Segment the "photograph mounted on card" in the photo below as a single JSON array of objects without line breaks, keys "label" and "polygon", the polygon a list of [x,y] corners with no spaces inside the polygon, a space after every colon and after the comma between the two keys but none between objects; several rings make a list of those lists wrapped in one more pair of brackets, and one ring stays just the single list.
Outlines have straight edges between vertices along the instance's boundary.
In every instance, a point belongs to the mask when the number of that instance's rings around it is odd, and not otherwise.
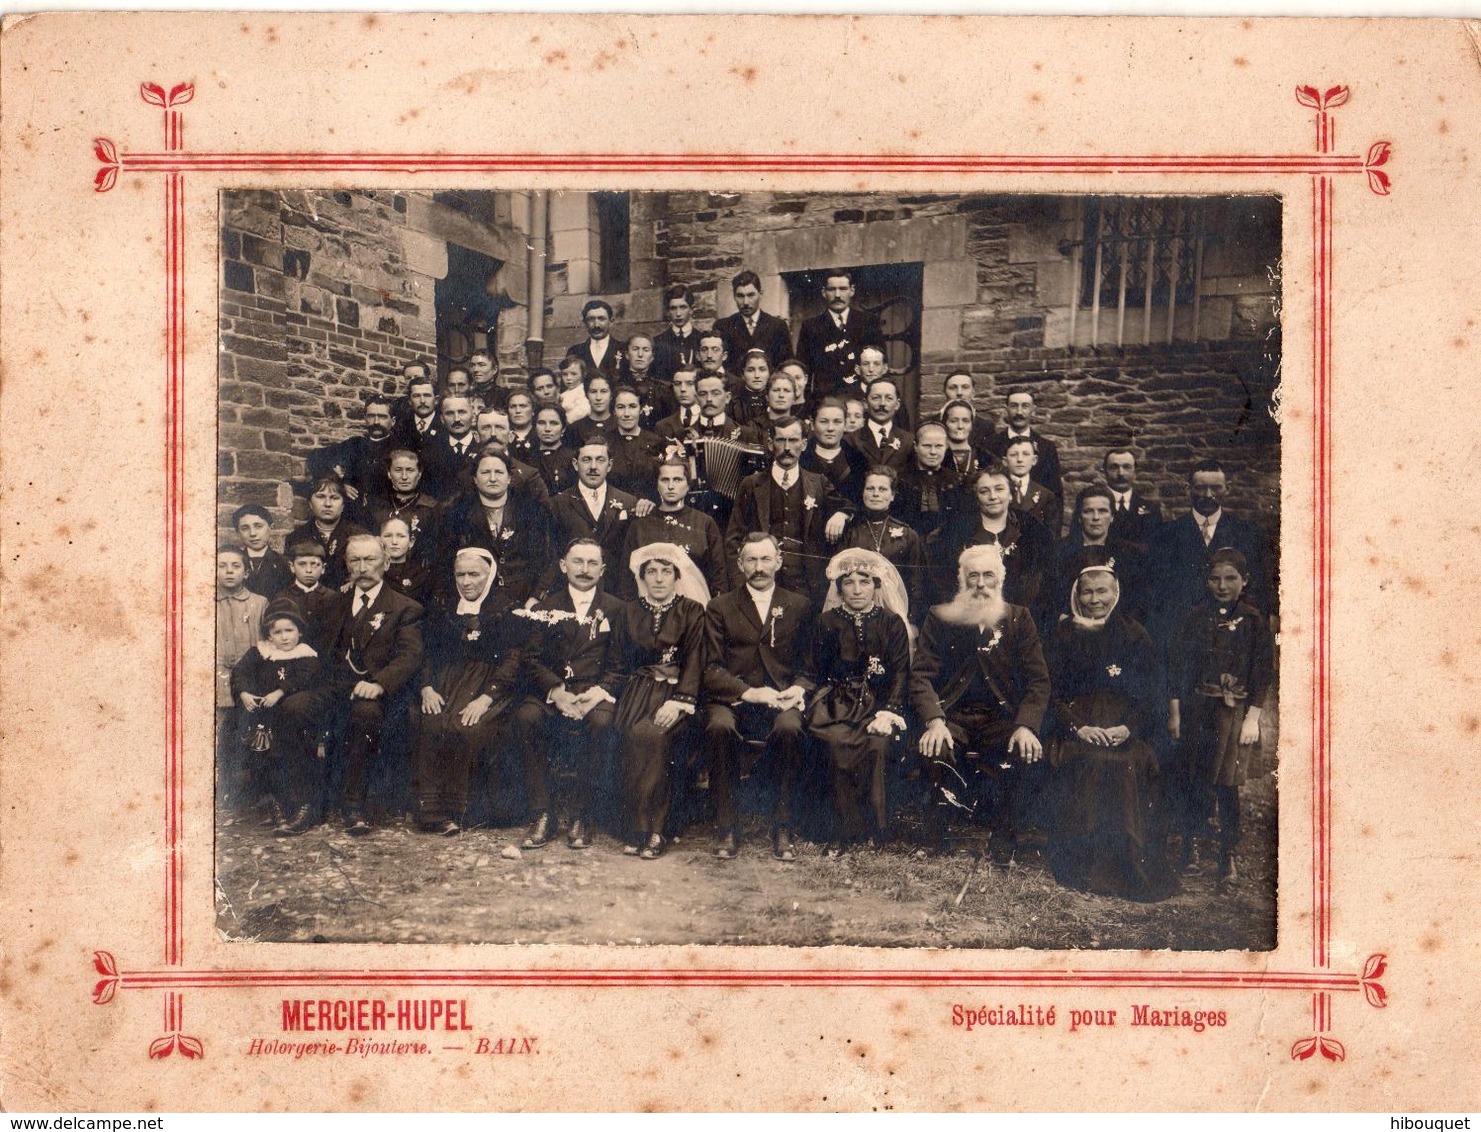
[{"label": "photograph mounted on card", "polygon": [[[1473,1026],[1435,988],[1466,977],[1470,914],[1456,893],[1476,723],[1442,674],[1476,645],[1474,622],[1442,589],[1464,560],[1443,454],[1469,450],[1475,244],[1463,128],[1477,114],[1472,30],[1460,23],[773,18],[561,17],[262,16],[28,16],[5,24],[3,317],[6,597],[3,1041],[7,1108],[1053,1108],[1059,1106],[1158,1108],[1465,1106]],[[1114,1066],[1155,1066],[1154,1096]]]}]

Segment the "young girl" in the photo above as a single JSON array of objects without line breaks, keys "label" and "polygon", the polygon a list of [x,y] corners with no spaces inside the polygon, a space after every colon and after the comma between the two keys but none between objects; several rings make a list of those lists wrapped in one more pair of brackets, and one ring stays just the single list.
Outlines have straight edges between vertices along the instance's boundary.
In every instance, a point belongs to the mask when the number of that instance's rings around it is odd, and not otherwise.
[{"label": "young girl", "polygon": [[380,529],[380,539],[387,555],[385,580],[397,590],[425,607],[431,595],[431,581],[428,569],[416,561],[412,554],[417,540],[406,520],[399,517],[386,519]]},{"label": "young girl", "polygon": [[298,785],[289,779],[293,761],[284,757],[287,735],[274,735],[277,705],[287,696],[310,688],[319,682],[320,664],[316,651],[301,640],[306,626],[298,608],[291,600],[279,599],[269,605],[261,620],[262,639],[245,653],[232,669],[231,690],[234,701],[240,705],[239,736],[246,753],[249,780],[257,797],[264,793],[270,800],[270,810],[279,830],[304,821],[312,799],[298,796]]},{"label": "young girl", "polygon": [[1239,837],[1239,786],[1245,779],[1247,754],[1260,740],[1261,703],[1272,676],[1271,647],[1265,617],[1241,598],[1250,573],[1243,553],[1226,546],[1211,553],[1206,577],[1207,600],[1189,611],[1171,651],[1169,730],[1173,740],[1182,740],[1180,766],[1186,791],[1181,819],[1183,842],[1180,863],[1186,872],[1197,873],[1193,839],[1217,809],[1220,851],[1219,878],[1228,882],[1237,879],[1235,852]]}]

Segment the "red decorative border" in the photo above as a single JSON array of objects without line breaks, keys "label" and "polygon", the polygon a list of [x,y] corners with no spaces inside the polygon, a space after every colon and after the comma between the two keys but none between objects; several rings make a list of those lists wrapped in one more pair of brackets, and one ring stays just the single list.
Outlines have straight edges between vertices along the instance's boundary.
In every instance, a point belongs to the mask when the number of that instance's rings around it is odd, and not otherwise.
[{"label": "red decorative border", "polygon": [[[482,987],[801,986],[1165,988],[1294,991],[1312,994],[1312,1035],[1293,1043],[1292,1059],[1345,1060],[1345,1047],[1330,1035],[1332,995],[1361,992],[1371,1007],[1386,1006],[1386,955],[1372,955],[1358,975],[1331,971],[1332,885],[1331,619],[1333,207],[1335,178],[1362,173],[1374,195],[1389,195],[1391,143],[1375,141],[1363,155],[1334,153],[1336,128],[1330,112],[1350,100],[1349,87],[1296,87],[1296,101],[1315,111],[1316,155],[1296,154],[1011,155],[669,154],[551,154],[186,153],[180,107],[194,99],[194,85],[142,83],[142,100],[163,110],[163,152],[121,153],[109,138],[94,140],[96,192],[109,192],[122,171],[165,174],[167,425],[166,450],[166,845],[164,969],[120,972],[111,953],[96,950],[94,1002],[106,1005],[121,990],[165,990],[165,1034],[150,1045],[149,1057],[204,1057],[202,1042],[183,1033],[183,990],[233,987],[462,986]],[[880,173],[1305,175],[1312,178],[1314,333],[1314,597],[1316,648],[1312,697],[1312,972],[1251,972],[1187,970],[819,970],[708,968],[360,970],[312,969],[207,971],[184,969],[182,819],[184,798],[183,605],[185,278],[184,251],[184,174],[203,172],[492,173],[507,172],[876,172]]]}]

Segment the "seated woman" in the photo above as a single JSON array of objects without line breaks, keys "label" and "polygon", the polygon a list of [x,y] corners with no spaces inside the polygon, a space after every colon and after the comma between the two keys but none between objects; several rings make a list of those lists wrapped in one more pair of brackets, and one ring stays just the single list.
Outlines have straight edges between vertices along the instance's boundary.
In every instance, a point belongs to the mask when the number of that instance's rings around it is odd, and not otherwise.
[{"label": "seated woman", "polygon": [[495,585],[497,571],[492,553],[482,547],[459,549],[454,560],[454,585],[457,597],[432,610],[425,624],[425,649],[418,707],[412,711],[411,736],[416,785],[416,819],[421,830],[453,836],[461,832],[461,821],[467,807],[470,772],[478,753],[486,748],[512,700],[518,675],[519,653],[508,613],[512,603]]},{"label": "seated woman", "polygon": [[694,714],[704,668],[704,580],[683,549],[671,543],[651,543],[632,552],[629,565],[636,579],[639,597],[626,605],[619,616],[616,637],[609,652],[609,675],[627,678],[618,700],[614,724],[620,737],[620,756],[629,836],[624,852],[654,861],[666,849],[663,831],[670,805],[672,749],[675,739]]},{"label": "seated woman", "polygon": [[1143,626],[1116,610],[1120,592],[1111,557],[1103,555],[1081,570],[1070,595],[1070,614],[1051,629],[1045,654],[1052,687],[1052,739],[1045,747],[1051,771],[1054,814],[1051,825],[1050,864],[1056,879],[1067,886],[1140,901],[1162,900],[1177,890],[1159,846],[1148,843],[1146,832],[1157,765],[1150,741],[1159,705],[1159,677],[1155,648]]},{"label": "seated woman", "polygon": [[908,601],[898,571],[878,553],[858,548],[842,551],[831,560],[825,574],[831,584],[814,636],[814,665],[819,686],[807,713],[808,730],[825,748],[831,770],[832,791],[840,826],[840,841],[828,854],[833,857],[869,832],[860,801],[869,798],[875,833],[886,831],[885,764],[892,740],[905,730],[904,712],[910,673],[910,641],[907,627]]}]

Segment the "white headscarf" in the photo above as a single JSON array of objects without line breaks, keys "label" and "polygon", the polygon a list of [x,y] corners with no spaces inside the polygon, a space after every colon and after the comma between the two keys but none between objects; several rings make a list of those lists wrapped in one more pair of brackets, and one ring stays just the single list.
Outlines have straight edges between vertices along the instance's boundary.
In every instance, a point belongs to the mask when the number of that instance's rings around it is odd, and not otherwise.
[{"label": "white headscarf", "polygon": [[[1119,582],[1112,567],[1105,564],[1093,564],[1081,570],[1071,587],[1070,598],[1071,620],[1077,629],[1092,630],[1099,630],[1105,625],[1119,603],[1120,593]],[[1113,597],[1111,605],[1102,616],[1093,618],[1085,614],[1080,606],[1078,591],[1080,579],[1091,573],[1105,573],[1111,578],[1113,589]]]},{"label": "white headscarf", "polygon": [[639,592],[648,601],[647,591],[642,576],[643,565],[654,559],[665,561],[676,567],[677,575],[676,593],[707,607],[711,595],[705,579],[686,551],[675,543],[656,542],[637,548],[630,557],[630,569],[636,580]]},{"label": "white headscarf", "polygon": [[896,567],[880,554],[866,549],[856,548],[840,552],[831,559],[826,569],[826,577],[829,583],[822,611],[842,607],[842,599],[836,584],[838,579],[851,573],[862,572],[876,581],[876,603],[908,623],[909,602],[905,587]]},{"label": "white headscarf", "polygon": [[455,555],[454,564],[455,570],[457,559],[467,556],[476,557],[486,562],[489,567],[489,573],[483,589],[476,599],[465,599],[459,593],[459,600],[455,611],[457,615],[479,614],[486,598],[494,585],[497,575],[497,565],[491,552],[481,547],[470,547],[459,550]]}]

